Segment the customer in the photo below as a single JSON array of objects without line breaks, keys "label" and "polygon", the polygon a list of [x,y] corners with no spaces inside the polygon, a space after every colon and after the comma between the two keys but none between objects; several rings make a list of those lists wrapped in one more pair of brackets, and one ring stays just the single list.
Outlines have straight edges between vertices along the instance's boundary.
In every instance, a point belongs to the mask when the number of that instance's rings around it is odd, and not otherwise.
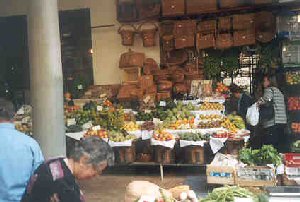
[{"label": "customer", "polygon": [[39,167],[31,178],[26,193],[21,202],[47,202],[51,201],[68,202],[80,202],[84,201],[81,191],[75,179],[81,180],[88,179],[101,174],[106,167],[113,164],[114,158],[113,152],[110,146],[100,138],[96,137],[90,137],[81,140],[77,145],[69,158],[59,158],[47,161]]},{"label": "customer", "polygon": [[235,108],[237,108],[237,115],[241,116],[244,120],[246,123],[246,119],[247,109],[254,103],[253,100],[250,95],[249,95],[243,91],[240,87],[235,84],[233,84],[230,86],[230,90],[233,95],[238,101],[237,105],[239,105]]},{"label": "customer", "polygon": [[264,94],[263,96],[258,102],[259,105],[264,105],[271,101],[273,102],[274,112],[274,117],[268,120],[263,120],[262,123],[265,130],[265,134],[263,138],[263,144],[268,144],[272,145],[281,152],[286,145],[287,143],[286,137],[284,131],[287,121],[286,108],[284,99],[284,95],[282,93],[277,87],[276,77],[274,76],[266,75],[268,76],[264,76],[263,84],[264,90]]},{"label": "customer", "polygon": [[28,136],[16,130],[12,120],[15,112],[12,102],[2,98],[0,98],[0,136],[1,140],[0,153],[0,202],[19,202],[24,194],[28,180],[33,173],[36,168],[44,161],[43,156],[40,148],[38,144],[35,140]]}]

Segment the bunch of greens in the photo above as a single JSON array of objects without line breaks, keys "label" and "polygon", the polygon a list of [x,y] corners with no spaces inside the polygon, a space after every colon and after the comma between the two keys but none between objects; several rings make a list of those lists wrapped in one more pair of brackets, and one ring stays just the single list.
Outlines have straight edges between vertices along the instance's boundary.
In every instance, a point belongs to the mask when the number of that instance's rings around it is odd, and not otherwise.
[{"label": "bunch of greens", "polygon": [[244,163],[248,165],[255,166],[260,166],[270,164],[272,164],[276,166],[280,165],[282,162],[282,161],[281,157],[277,151],[273,146],[269,145],[264,145],[261,149],[253,150],[249,148],[245,148],[240,151],[239,155],[239,159]]},{"label": "bunch of greens", "polygon": [[235,200],[235,198],[255,198],[254,194],[248,190],[247,189],[235,186],[228,186],[224,187],[216,188],[208,195],[208,197],[200,201],[203,202],[234,202]]}]

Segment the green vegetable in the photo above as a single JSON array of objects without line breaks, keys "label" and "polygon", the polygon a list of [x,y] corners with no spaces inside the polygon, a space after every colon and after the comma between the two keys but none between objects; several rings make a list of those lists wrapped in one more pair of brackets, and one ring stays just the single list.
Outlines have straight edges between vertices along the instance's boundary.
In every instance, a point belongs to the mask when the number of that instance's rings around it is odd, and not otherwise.
[{"label": "green vegetable", "polygon": [[282,161],[281,157],[277,151],[273,146],[269,145],[264,145],[261,149],[257,150],[254,150],[247,148],[242,149],[239,154],[239,159],[244,163],[252,166],[255,165],[261,166],[263,165],[272,164],[276,166],[280,165],[282,162]]},{"label": "green vegetable", "polygon": [[208,197],[200,201],[203,202],[234,202],[234,198],[255,198],[254,194],[248,190],[247,189],[236,186],[224,186],[226,187],[215,188],[208,196]]}]

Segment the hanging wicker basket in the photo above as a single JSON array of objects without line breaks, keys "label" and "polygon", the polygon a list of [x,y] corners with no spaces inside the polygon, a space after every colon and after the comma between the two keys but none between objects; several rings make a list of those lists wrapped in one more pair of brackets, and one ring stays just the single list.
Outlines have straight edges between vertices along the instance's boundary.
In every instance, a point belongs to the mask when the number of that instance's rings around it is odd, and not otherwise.
[{"label": "hanging wicker basket", "polygon": [[133,25],[127,24],[123,24],[125,25],[121,25],[118,31],[118,32],[121,36],[122,41],[122,45],[127,46],[133,46],[134,42],[134,36],[137,31],[135,27]]},{"label": "hanging wicker basket", "polygon": [[[143,42],[143,46],[146,47],[150,47],[155,46],[156,36],[157,30],[158,32],[158,27],[155,23],[151,22],[146,22],[139,25],[138,31],[140,34],[142,38]],[[148,27],[145,27],[146,26]]]}]

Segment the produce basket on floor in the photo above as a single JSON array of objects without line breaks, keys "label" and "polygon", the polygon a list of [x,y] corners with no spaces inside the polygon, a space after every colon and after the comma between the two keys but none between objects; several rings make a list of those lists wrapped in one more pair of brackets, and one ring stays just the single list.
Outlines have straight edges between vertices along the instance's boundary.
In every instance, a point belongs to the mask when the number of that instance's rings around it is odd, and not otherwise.
[{"label": "produce basket on floor", "polygon": [[155,162],[165,164],[170,164],[175,163],[175,154],[173,149],[161,146],[154,146],[154,158]]},{"label": "produce basket on floor", "polygon": [[208,165],[206,169],[207,181],[208,184],[213,184],[230,185],[234,185],[235,183],[235,168],[230,166],[220,166]]},{"label": "produce basket on floor", "polygon": [[109,143],[113,149],[115,156],[115,163],[118,164],[128,164],[134,162],[135,162],[135,143],[131,141],[126,141],[128,142],[115,142],[117,143],[109,142]]},{"label": "produce basket on floor", "polygon": [[204,160],[204,147],[198,146],[189,146],[184,148],[185,158],[185,162],[191,164],[199,164],[203,165],[205,161]]},{"label": "produce basket on floor", "polygon": [[241,167],[237,169],[236,180],[236,184],[240,186],[253,187],[255,187],[276,186],[276,177],[275,170],[272,168],[265,166],[248,166],[244,167]]}]

